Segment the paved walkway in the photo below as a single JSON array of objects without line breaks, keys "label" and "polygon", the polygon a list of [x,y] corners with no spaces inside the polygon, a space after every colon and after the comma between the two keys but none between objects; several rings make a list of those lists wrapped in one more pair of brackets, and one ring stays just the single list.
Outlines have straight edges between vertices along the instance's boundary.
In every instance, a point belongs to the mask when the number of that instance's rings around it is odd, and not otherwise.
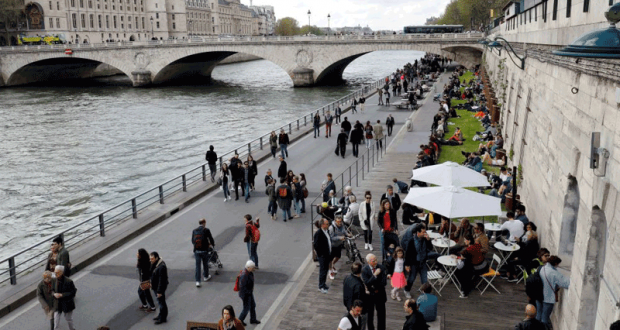
[{"label": "paved walkway", "polygon": [[[469,330],[494,329],[511,329],[517,322],[522,321],[526,298],[523,285],[517,285],[496,277],[494,284],[503,294],[489,291],[482,297],[474,290],[467,300],[458,299],[459,294],[453,284],[448,282],[439,299],[439,318],[430,324],[432,329]],[[318,264],[309,265],[303,277],[305,284],[294,291],[269,329],[295,329],[299,330],[314,329],[334,329],[346,312],[342,299],[342,281],[350,272],[350,264],[345,264],[346,256],[338,264],[338,273],[333,281],[328,279],[329,292],[326,296],[318,291]],[[427,142],[433,117],[438,109],[438,104],[430,99],[412,115],[414,119],[414,132],[408,132],[404,129],[394,138],[385,156],[380,162],[353,191],[359,198],[365,190],[370,190],[373,196],[379,196],[385,192],[385,187],[395,177],[407,182],[411,175],[411,170],[414,165],[419,145]],[[387,317],[387,329],[401,329],[405,319],[402,303],[389,298],[386,305]],[[380,255],[379,230],[373,230],[374,255]],[[362,249],[362,257],[371,252],[363,249],[363,237],[357,240],[357,247]],[[414,291],[421,286],[419,276],[413,287]],[[407,228],[400,223],[401,233]],[[402,211],[398,211],[398,219],[402,218]],[[391,290],[391,285],[387,284],[386,291]],[[444,74],[442,82],[447,81]],[[414,293],[414,298],[419,295]]]},{"label": "paved walkway", "polygon": [[[137,250],[142,247],[150,251],[157,251],[169,267],[170,281],[167,297],[170,313],[168,323],[157,327],[161,329],[184,329],[187,321],[218,321],[223,305],[232,304],[239,314],[242,304],[233,289],[235,277],[248,259],[246,246],[242,241],[244,234],[243,215],[248,214],[262,218],[261,225],[262,237],[258,249],[261,270],[257,272],[255,292],[259,319],[267,319],[276,311],[290,290],[298,284],[303,269],[310,263],[309,252],[311,248],[309,215],[290,222],[272,221],[267,214],[267,202],[261,178],[269,167],[276,171],[279,165],[278,161],[270,159],[259,164],[259,176],[257,180],[257,189],[249,203],[231,201],[224,203],[221,191],[215,191],[177,213],[79,272],[72,277],[78,290],[74,318],[76,329],[92,329],[105,324],[114,330],[131,329],[153,329],[153,315],[138,311],[139,301],[137,294],[138,283],[135,268]],[[306,173],[311,199],[318,195],[321,183],[327,172],[340,173],[355,160],[348,149],[346,160],[335,156],[334,151],[338,126],[334,126],[334,133],[328,140],[323,136],[314,140],[311,133],[289,146],[288,167],[296,173]],[[203,217],[207,219],[207,225],[213,233],[224,269],[209,282],[197,289],[194,283],[194,260],[190,238],[191,230],[198,226],[197,221]],[[0,328],[4,330],[45,329],[48,324],[37,301],[33,300],[0,319]],[[370,106],[377,103],[376,96],[368,99],[369,105],[364,113],[346,114],[350,120],[373,121],[380,119],[383,123],[388,113],[392,113],[396,121],[395,132],[401,128],[410,112],[406,111],[389,111]],[[60,329],[67,329],[64,320]]]}]

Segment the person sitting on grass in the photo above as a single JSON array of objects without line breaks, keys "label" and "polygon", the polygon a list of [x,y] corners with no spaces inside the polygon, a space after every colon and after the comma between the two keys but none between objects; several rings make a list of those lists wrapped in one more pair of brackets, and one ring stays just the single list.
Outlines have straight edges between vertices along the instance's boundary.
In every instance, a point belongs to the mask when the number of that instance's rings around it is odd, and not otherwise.
[{"label": "person sitting on grass", "polygon": [[448,141],[458,141],[462,142],[463,140],[463,135],[460,128],[458,127],[457,127],[455,132],[452,137],[450,137]]},{"label": "person sitting on grass", "polygon": [[488,152],[483,155],[482,162],[489,165],[494,166],[504,166],[506,163],[506,157],[504,154],[500,159],[492,158],[491,156]]}]

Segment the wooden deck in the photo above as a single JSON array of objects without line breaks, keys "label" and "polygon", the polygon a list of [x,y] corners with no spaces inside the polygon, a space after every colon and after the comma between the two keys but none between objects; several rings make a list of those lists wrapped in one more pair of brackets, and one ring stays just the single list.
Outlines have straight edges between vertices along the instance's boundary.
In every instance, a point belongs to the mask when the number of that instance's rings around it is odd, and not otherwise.
[{"label": "wooden deck", "polygon": [[[432,329],[440,329],[440,323],[443,323],[443,329],[460,330],[512,329],[514,325],[523,319],[526,298],[523,284],[510,283],[498,277],[494,280],[494,284],[502,294],[498,294],[490,288],[482,297],[477,290],[473,290],[468,299],[460,299],[458,291],[451,282],[446,285],[439,298],[439,311],[440,321],[434,322]],[[329,294],[323,294],[318,291],[318,264],[314,267],[310,267],[311,274],[277,326],[278,329],[296,329],[300,330],[311,329],[336,329],[339,321],[346,312],[342,299],[342,282],[345,276],[350,273],[350,266],[342,260],[338,262],[339,272],[332,282],[328,277]],[[387,185],[392,183],[392,178],[396,177],[406,182],[411,175],[415,154],[388,152],[378,165],[373,168],[358,187],[354,187],[353,191],[359,199],[366,190],[370,190],[375,201],[385,192]],[[401,329],[405,319],[402,303],[389,298],[390,283],[385,287],[388,292],[387,313],[387,329]],[[374,254],[380,255],[379,231],[375,229],[373,238]],[[364,244],[362,237],[357,242],[363,257],[370,251],[363,250]],[[421,284],[418,276],[412,290],[416,290]],[[418,297],[417,292],[413,292],[413,297]],[[402,219],[399,211],[398,219]],[[401,199],[405,197],[401,193]]]}]

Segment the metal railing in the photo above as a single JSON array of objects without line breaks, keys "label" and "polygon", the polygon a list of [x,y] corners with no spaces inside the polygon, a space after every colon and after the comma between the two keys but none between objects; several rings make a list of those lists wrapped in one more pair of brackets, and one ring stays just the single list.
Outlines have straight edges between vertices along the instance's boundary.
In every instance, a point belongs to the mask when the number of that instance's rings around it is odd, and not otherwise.
[{"label": "metal railing", "polygon": [[[358,157],[355,162],[333,179],[337,189],[335,193],[336,196],[343,196],[345,187],[349,186],[353,187],[353,183],[355,183],[355,187],[359,187],[361,173],[361,181],[365,178],[364,174],[369,172],[383,157],[386,154],[388,145],[387,142],[387,135],[382,140],[383,148],[378,148],[377,143],[373,142],[371,147]],[[322,217],[316,210],[323,202],[323,194],[322,193],[309,203],[310,207],[311,242],[313,241],[315,230],[314,222]],[[342,210],[343,216],[346,210]],[[338,188],[338,184],[340,184],[340,188]]]},{"label": "metal railing", "polygon": [[311,41],[318,41],[323,42],[327,41],[336,42],[350,41],[391,40],[400,40],[453,39],[461,39],[469,41],[477,40],[483,37],[484,33],[465,33],[457,34],[451,33],[449,34],[411,34],[389,35],[345,35],[339,36],[335,35],[317,36],[271,36],[267,37],[247,36],[226,37],[218,36],[210,36],[194,37],[186,39],[131,41],[122,41],[102,43],[38,45],[8,46],[0,47],[0,51],[41,50],[63,50],[67,48],[78,49],[103,49],[165,45],[188,44],[200,44],[241,42],[252,43],[272,42]]},{"label": "metal railing", "polygon": [[[100,213],[46,238],[0,261],[0,265],[8,264],[8,268],[0,269],[0,285],[8,280],[13,285],[17,284],[17,277],[38,266],[49,252],[49,245],[54,237],[62,236],[65,246],[69,248],[95,236],[104,237],[106,230],[130,218],[137,219],[141,210],[157,203],[163,204],[173,194],[180,192],[186,192],[188,187],[211,179],[208,163],[206,162],[193,168],[188,171],[118,204]],[[318,112],[324,117],[326,111],[333,111],[339,104],[344,111],[354,98],[358,99],[361,95],[367,95],[385,84],[386,80],[382,79],[365,85],[360,89],[277,128],[272,131],[278,132],[283,129],[289,134],[299,131],[307,127],[311,128],[313,124],[313,116]],[[223,163],[235,154],[239,154],[240,160],[265,148],[270,151],[269,137],[270,131],[221,155],[216,165],[217,173],[219,172]]]}]

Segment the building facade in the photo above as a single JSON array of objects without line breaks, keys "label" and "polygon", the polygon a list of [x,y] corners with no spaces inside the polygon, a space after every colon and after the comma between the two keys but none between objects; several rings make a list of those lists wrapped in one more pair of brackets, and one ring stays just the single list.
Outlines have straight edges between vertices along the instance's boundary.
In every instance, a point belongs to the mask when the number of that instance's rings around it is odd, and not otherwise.
[{"label": "building facade", "polygon": [[[8,22],[10,32],[9,41],[4,35],[0,39],[0,45],[17,44],[18,35],[34,36],[57,35],[66,41],[72,43],[93,43],[127,41],[179,39],[197,36],[220,35],[240,35],[267,34],[269,24],[264,13],[257,13],[237,0],[85,0],[33,0],[24,5],[26,15],[16,22]],[[4,21],[0,25],[4,26]]]},{"label": "building facade", "polygon": [[258,17],[256,21],[257,27],[256,35],[273,35],[275,30],[276,20],[275,12],[273,6],[250,6],[250,7]]}]

